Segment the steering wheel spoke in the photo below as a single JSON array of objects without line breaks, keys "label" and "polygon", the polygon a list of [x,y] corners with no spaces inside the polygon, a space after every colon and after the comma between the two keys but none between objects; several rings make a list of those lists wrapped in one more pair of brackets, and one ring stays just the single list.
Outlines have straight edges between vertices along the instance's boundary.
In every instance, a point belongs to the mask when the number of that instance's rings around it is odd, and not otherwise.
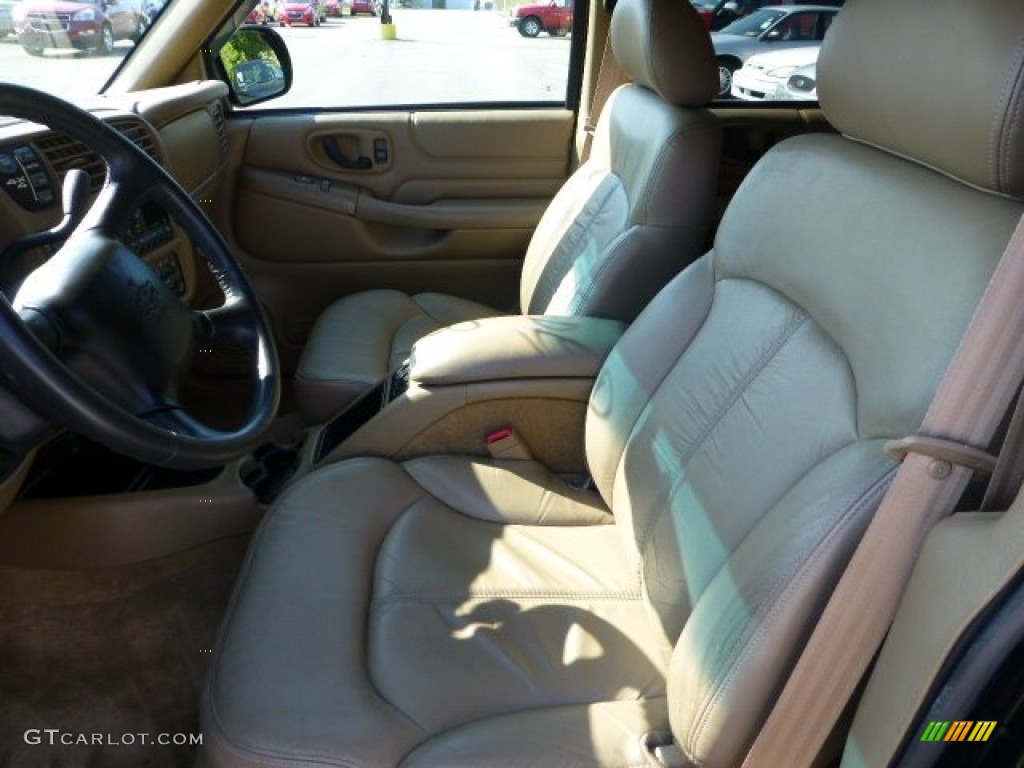
[{"label": "steering wheel spoke", "polygon": [[237,297],[220,307],[211,310],[195,311],[194,315],[197,331],[197,341],[200,347],[221,344],[244,345],[248,346],[258,342],[258,335],[252,321],[252,309],[243,297]]},{"label": "steering wheel spoke", "polygon": [[116,239],[123,233],[134,211],[138,208],[146,187],[137,180],[129,178],[124,170],[118,167],[112,167],[106,184],[101,188],[95,200],[74,232],[94,232],[111,239]]}]

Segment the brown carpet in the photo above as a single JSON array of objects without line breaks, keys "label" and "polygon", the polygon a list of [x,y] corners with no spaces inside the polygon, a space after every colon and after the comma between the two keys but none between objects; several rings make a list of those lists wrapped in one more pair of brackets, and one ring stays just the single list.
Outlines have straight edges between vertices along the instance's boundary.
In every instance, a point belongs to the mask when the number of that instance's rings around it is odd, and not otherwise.
[{"label": "brown carpet", "polygon": [[[197,707],[201,682],[219,622],[246,549],[246,536],[209,544],[157,561],[92,571],[47,571],[0,565],[0,765],[5,768],[191,766],[196,746],[143,744],[140,733],[155,741],[160,734],[199,735]],[[80,742],[101,738],[116,745],[87,743],[60,744],[60,740]],[[30,740],[37,736],[40,744],[26,743],[25,732],[31,729]],[[51,736],[44,729],[60,730]]]}]

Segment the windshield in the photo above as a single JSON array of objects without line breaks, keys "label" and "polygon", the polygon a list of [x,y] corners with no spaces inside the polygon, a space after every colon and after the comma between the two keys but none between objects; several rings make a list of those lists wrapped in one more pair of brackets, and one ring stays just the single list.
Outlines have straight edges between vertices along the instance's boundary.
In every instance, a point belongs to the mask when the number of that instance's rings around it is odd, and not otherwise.
[{"label": "windshield", "polygon": [[101,91],[125,58],[163,10],[166,0],[0,0],[0,82],[29,86],[66,97],[96,94]]},{"label": "windshield", "polygon": [[719,4],[720,0],[691,0],[692,5],[698,9],[712,11]]},{"label": "windshield", "polygon": [[781,18],[786,15],[785,11],[766,9],[761,9],[728,25],[721,30],[721,34],[729,34],[750,37],[758,37],[770,28]]}]

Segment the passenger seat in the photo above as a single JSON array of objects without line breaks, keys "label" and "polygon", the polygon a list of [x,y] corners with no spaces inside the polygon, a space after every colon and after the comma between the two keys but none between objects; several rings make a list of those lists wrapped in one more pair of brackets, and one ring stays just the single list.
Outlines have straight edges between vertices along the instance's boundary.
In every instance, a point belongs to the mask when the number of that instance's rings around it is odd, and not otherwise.
[{"label": "passenger seat", "polygon": [[[625,6],[613,16],[610,33],[615,56],[632,83],[620,87],[608,101],[598,122],[591,156],[567,181],[544,213],[527,251],[520,283],[521,314],[590,315],[630,322],[670,278],[702,254],[712,222],[721,139],[718,121],[705,107],[718,91],[717,69],[708,33],[692,5],[676,0],[647,0]],[[314,327],[295,376],[295,392],[299,410],[309,423],[323,422],[365,392],[406,359],[416,339],[447,325],[503,314],[497,309],[456,297],[433,293],[409,295],[393,290],[377,290],[346,296],[327,308]]]}]

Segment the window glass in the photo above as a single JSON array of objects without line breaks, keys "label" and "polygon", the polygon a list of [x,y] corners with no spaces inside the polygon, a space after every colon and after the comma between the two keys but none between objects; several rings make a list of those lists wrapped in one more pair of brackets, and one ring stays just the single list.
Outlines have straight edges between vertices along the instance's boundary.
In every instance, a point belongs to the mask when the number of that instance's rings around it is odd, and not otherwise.
[{"label": "window glass", "polygon": [[739,19],[719,32],[711,33],[719,70],[719,100],[741,100],[751,102],[782,101],[817,101],[816,63],[823,39],[839,9],[819,10],[802,9],[798,6],[776,6],[763,9]]},{"label": "window glass", "polygon": [[567,89],[573,7],[571,0],[516,3],[511,0],[405,0],[385,7],[379,0],[332,0],[328,2],[262,2],[249,20],[274,25],[285,39],[292,61],[294,77],[291,91],[259,106],[270,108],[384,108],[411,105],[455,105],[502,102],[565,103]]},{"label": "window glass", "polygon": [[93,94],[100,91],[135,44],[145,35],[164,7],[166,0],[0,0],[0,79],[5,82],[29,86],[68,97]]},{"label": "window glass", "polygon": [[773,24],[785,15],[783,11],[763,9],[741,18],[722,29],[720,33],[750,37],[758,37],[771,28]]}]

